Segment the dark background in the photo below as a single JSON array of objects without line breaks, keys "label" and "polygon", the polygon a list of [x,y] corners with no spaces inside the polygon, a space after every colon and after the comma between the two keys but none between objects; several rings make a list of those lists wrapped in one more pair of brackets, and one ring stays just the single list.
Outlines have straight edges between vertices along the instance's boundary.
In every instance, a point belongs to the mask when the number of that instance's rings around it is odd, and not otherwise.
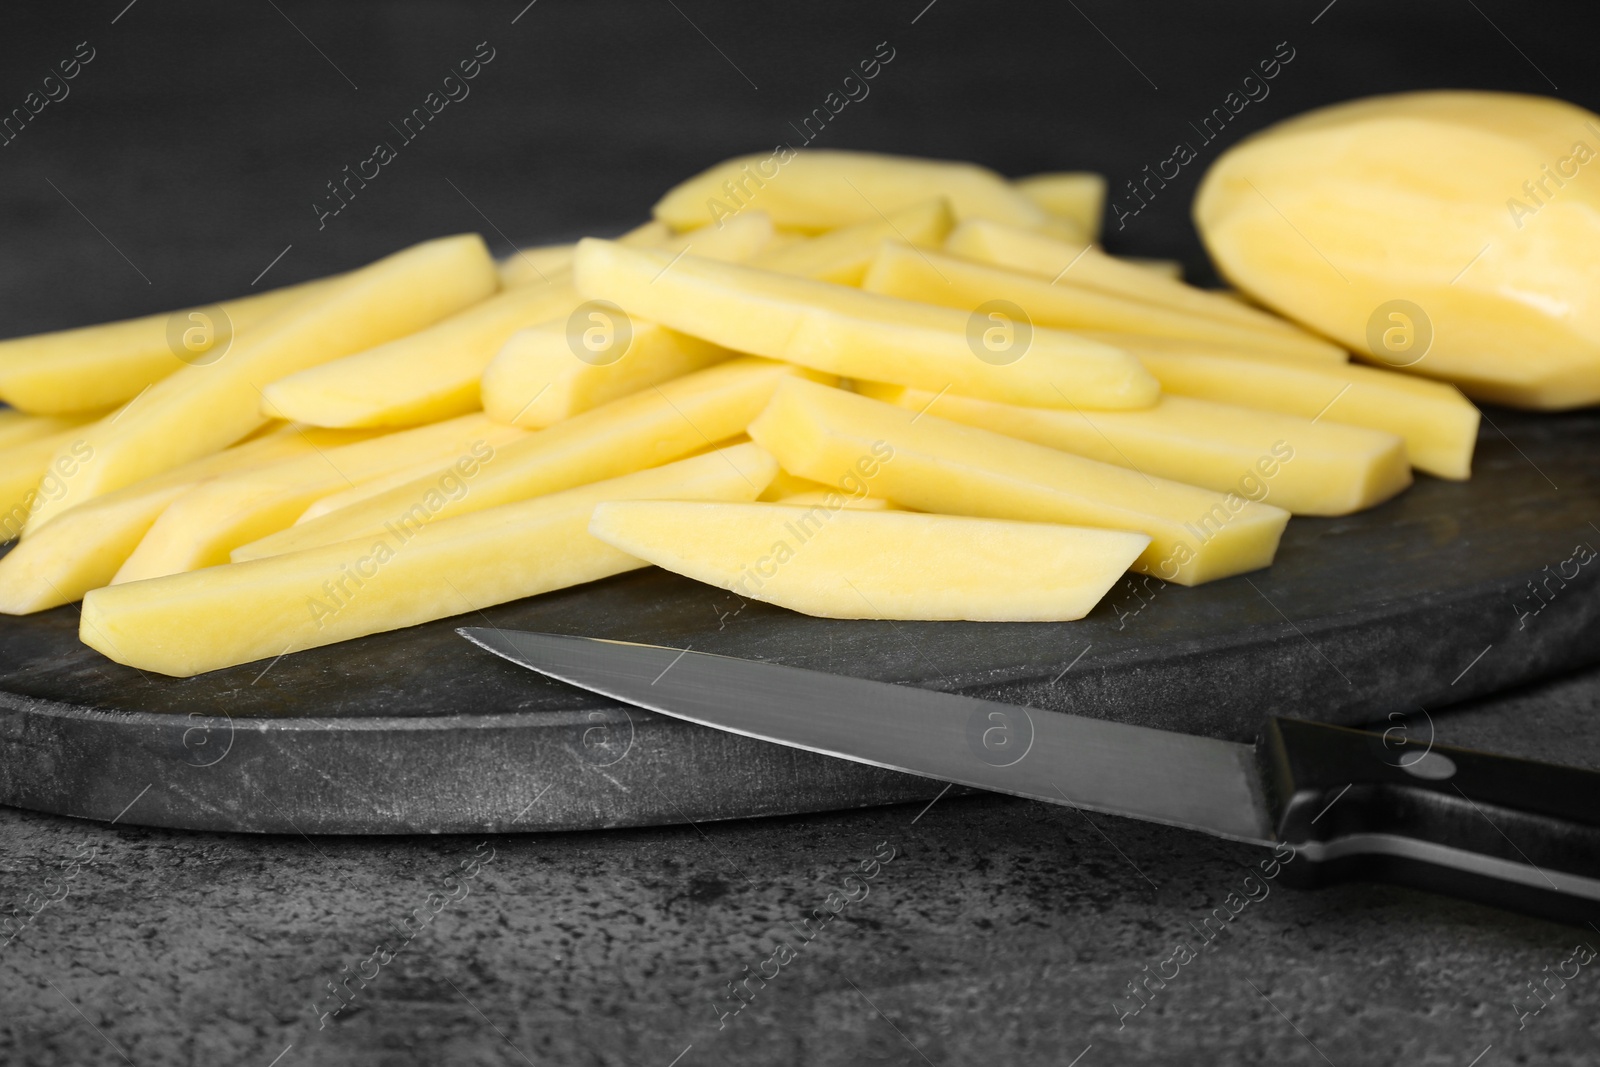
[{"label": "dark background", "polygon": [[[0,905],[42,888],[79,843],[100,850],[65,904],[48,910],[0,956],[0,1064],[186,1063],[302,1067],[398,1064],[1066,1064],[1221,1063],[1588,1064],[1600,1039],[1592,970],[1522,1029],[1516,1004],[1586,933],[1394,886],[1355,884],[1313,893],[1279,892],[1247,913],[1224,946],[1123,1030],[1113,1007],[1185,920],[1204,915],[1256,857],[1252,850],[1181,831],[1002,797],[948,799],[932,807],[580,834],[503,836],[470,901],[453,908],[327,1031],[308,1005],[478,846],[476,838],[317,838],[167,832],[0,809]],[[224,298],[242,292],[288,246],[262,286],[339,271],[439,233],[481,229],[496,250],[634,225],[666,187],[723,156],[770,148],[884,40],[896,57],[815,144],[974,159],[1008,174],[1093,167],[1120,183],[1159,158],[1284,40],[1296,58],[1151,207],[1107,240],[1113,251],[1184,258],[1193,278],[1209,278],[1186,212],[1196,181],[1220,148],[1269,123],[1323,103],[1379,92],[1444,86],[1555,93],[1592,108],[1600,103],[1592,5],[1473,0],[1117,4],[1104,0],[1021,6],[953,0],[760,6],[703,0],[539,0],[512,24],[525,3],[110,2],[7,8],[0,29],[0,115],[86,40],[97,57],[0,155],[0,335],[21,334]],[[716,1029],[712,999],[881,840],[902,850],[879,887],[727,1032]],[[1593,723],[1600,676],[1592,673],[1450,713],[1450,737],[1505,751],[1552,745]],[[311,204],[483,40],[496,58],[356,200],[320,232]]]},{"label": "dark background", "polygon": [[[9,111],[83,40],[97,57],[0,155],[4,256],[0,258],[0,335],[19,334],[219,299],[242,292],[287,245],[294,246],[260,283],[278,285],[354,266],[422,238],[477,229],[503,254],[511,241],[538,242],[632,226],[668,186],[725,156],[773,147],[883,40],[896,51],[863,100],[845,107],[814,145],[973,159],[1011,175],[1065,168],[1101,169],[1117,184],[1158,160],[1283,40],[1296,57],[1151,207],[1106,240],[1113,251],[1184,258],[1195,278],[1211,277],[1186,215],[1195,184],[1217,151],[1251,131],[1316,105],[1372,93],[1444,86],[1555,93],[1590,107],[1600,104],[1591,4],[1521,5],[1502,0],[1132,3],[1086,0],[1041,4],[911,0],[877,3],[742,4],[704,0],[538,0],[512,23],[527,0],[333,4],[264,0],[235,4],[115,1],[8,8],[0,47],[0,111]],[[345,165],[355,166],[389,130],[483,40],[496,50],[464,101],[453,103],[321,232],[312,205]]]}]

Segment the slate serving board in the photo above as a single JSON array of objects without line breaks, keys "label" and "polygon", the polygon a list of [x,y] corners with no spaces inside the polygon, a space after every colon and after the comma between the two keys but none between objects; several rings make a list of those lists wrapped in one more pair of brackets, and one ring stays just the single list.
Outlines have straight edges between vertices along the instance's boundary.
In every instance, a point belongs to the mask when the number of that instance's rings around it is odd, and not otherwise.
[{"label": "slate serving board", "polygon": [[[75,606],[27,618],[0,617],[0,803],[86,818],[156,826],[286,833],[391,833],[577,829],[733,818],[932,799],[941,784],[709,730],[608,702],[517,668],[461,640],[455,627],[482,624],[649,642],[759,659],[1226,738],[1249,739],[1274,712],[1351,725],[1460,702],[1600,659],[1600,561],[1580,564],[1579,545],[1600,548],[1600,411],[1535,417],[1490,408],[1468,484],[1421,478],[1413,489],[1382,507],[1347,519],[1293,519],[1271,569],[1193,589],[1124,583],[1085,621],[1067,624],[902,623],[818,620],[756,603],[652,569],[431,624],[179,681],[113,664],[78,642]],[[1566,572],[1545,584],[1547,600],[1535,599],[1530,584]]]}]

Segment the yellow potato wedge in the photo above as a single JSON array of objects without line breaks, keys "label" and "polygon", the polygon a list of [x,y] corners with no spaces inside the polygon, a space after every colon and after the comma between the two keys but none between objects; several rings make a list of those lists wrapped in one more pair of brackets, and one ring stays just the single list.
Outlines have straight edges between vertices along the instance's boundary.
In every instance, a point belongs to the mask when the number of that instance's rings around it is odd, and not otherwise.
[{"label": "yellow potato wedge", "polygon": [[1144,534],[1041,523],[792,504],[661,501],[609,501],[596,506],[588,530],[596,538],[662,568],[749,598],[824,618],[1030,622],[1076,620],[1087,614],[1150,543]]},{"label": "yellow potato wedge", "polygon": [[479,381],[496,354],[513,334],[524,328],[569,314],[578,299],[569,281],[545,285],[523,284],[499,293],[429,327],[353,354],[303,370],[272,383],[263,388],[263,408],[269,415],[320,426],[340,427],[420,425],[479,410]]},{"label": "yellow potato wedge", "polygon": [[672,227],[656,219],[652,219],[615,238],[618,242],[629,247],[660,248],[673,238],[675,232]]},{"label": "yellow potato wedge", "polygon": [[574,315],[517,332],[507,341],[482,375],[481,392],[484,412],[501,423],[532,429],[544,428],[615,399],[731,358],[732,351],[648,321],[635,322],[621,317],[609,307],[586,305]]},{"label": "yellow potato wedge", "polygon": [[832,374],[888,381],[933,390],[951,388],[963,393],[1014,402],[1102,408],[1138,408],[1153,403],[1159,390],[1134,359],[1116,349],[1060,331],[1037,328],[1025,335],[956,310],[916,304],[824,282],[688,257],[672,262],[665,254],[626,249],[612,242],[584,239],[575,257],[575,276],[580,293],[589,298],[609,300],[627,312],[731,349],[781,359]]},{"label": "yellow potato wedge", "polygon": [[[1176,260],[1157,258],[1135,257],[1117,257],[1122,262],[1152,271],[1161,276],[1176,281],[1182,281],[1184,272],[1182,263]],[[1224,292],[1217,294],[1224,298],[1231,298],[1232,294]]]},{"label": "yellow potato wedge", "polygon": [[441,469],[439,463],[434,459],[400,468],[388,474],[368,479],[316,499],[294,520],[295,524],[306,522],[334,511],[340,510],[430,475],[437,475]]},{"label": "yellow potato wedge", "polygon": [[457,476],[446,489],[464,492],[481,469],[493,463],[498,449],[527,434],[495,423],[480,413],[288,459],[267,467],[212,480],[188,490],[166,508],[117,573],[112,585],[228,563],[233,549],[291,526],[312,502],[333,491],[425,463],[432,469],[452,469]]},{"label": "yellow potato wedge", "polygon": [[767,212],[778,226],[821,232],[880,219],[882,215],[941,197],[948,201],[957,219],[984,218],[1028,227],[1045,222],[1046,212],[994,172],[973,164],[859,152],[785,149],[776,154],[739,157],[725,161],[671,189],[654,207],[654,217],[681,231],[718,223],[750,207]]},{"label": "yellow potato wedge", "polygon": [[1056,216],[1051,216],[1043,223],[1029,231],[1050,239],[1080,245],[1092,243],[1093,238],[1090,233],[1074,220]]},{"label": "yellow potato wedge", "polygon": [[1074,222],[1089,240],[1097,240],[1100,233],[1106,198],[1107,182],[1104,175],[1093,172],[1050,172],[1014,179],[1011,185],[1050,215]]},{"label": "yellow potato wedge", "polygon": [[85,598],[80,634],[83,641],[118,662],[167,675],[182,677],[483,609],[488,606],[618,574],[644,565],[641,561],[589,536],[586,529],[594,506],[601,501],[658,498],[737,501],[753,499],[776,469],[772,460],[752,444],[743,445],[556,494],[438,522],[403,537],[391,533],[282,556],[97,589]]},{"label": "yellow potato wedge", "polygon": [[1347,357],[1343,349],[1275,315],[1219,293],[1207,291],[1161,275],[1144,265],[1108,255],[1087,243],[1056,240],[1034,232],[980,221],[957,226],[946,240],[946,252],[985,265],[1031,275],[1050,281],[1053,285],[1095,290],[1289,339],[1296,353],[1343,362]]},{"label": "yellow potato wedge", "polygon": [[0,544],[22,536],[35,512],[66,491],[67,481],[87,462],[93,460],[93,452],[88,443],[88,426],[77,426],[58,430],[48,435],[0,449],[0,524]]},{"label": "yellow potato wedge", "polygon": [[880,219],[861,223],[765,250],[748,261],[752,267],[851,286],[859,286],[882,240],[897,239],[917,247],[939,248],[947,238],[954,223],[948,204],[941,199],[892,212]]},{"label": "yellow potato wedge", "polygon": [[13,547],[0,561],[0,613],[21,615],[45,610],[78,600],[91,589],[109,584],[117,571],[167,505],[195,485],[222,474],[250,469],[357,440],[371,431],[337,431],[297,427],[281,427],[252,440],[95,499],[66,512]]},{"label": "yellow potato wedge", "polygon": [[98,419],[109,413],[105,411],[64,415],[33,415],[12,409],[0,409],[0,450],[27,444],[62,433]]},{"label": "yellow potato wedge", "polygon": [[1379,430],[1404,438],[1408,460],[1414,468],[1444,479],[1463,480],[1469,478],[1480,418],[1478,410],[1453,385],[1354,364],[1325,366],[1237,356],[1144,352],[1140,358],[1168,393]]},{"label": "yellow potato wedge", "polygon": [[[1298,333],[1256,328],[1106,291],[1050,282],[1038,277],[885,241],[863,281],[863,290],[968,312],[996,301],[1011,302],[1038,327],[1079,330],[1110,330],[1196,340],[1251,351],[1325,358],[1338,351],[1327,342]],[[1165,284],[1159,276],[1132,266],[1118,265],[1153,287]],[[1219,304],[1249,313],[1230,301]]]},{"label": "yellow potato wedge", "polygon": [[290,552],[317,545],[419,528],[436,520],[557,491],[672,461],[741,433],[763,407],[780,381],[804,373],[797,367],[744,356],[603,405],[499,449],[493,463],[482,468],[461,493],[447,492],[440,479],[453,472],[437,471],[346,508],[294,526],[236,549],[232,558],[237,561]]},{"label": "yellow potato wedge", "polygon": [[814,505],[834,510],[841,508],[865,510],[871,511],[892,509],[893,505],[888,501],[880,498],[851,496],[846,495],[837,490],[825,486],[815,490],[797,493],[780,497],[777,502],[787,505],[810,507]]},{"label": "yellow potato wedge", "polygon": [[690,254],[704,258],[733,263],[746,262],[769,246],[776,234],[770,215],[762,211],[750,211],[725,221],[719,226],[705,226],[691,231],[670,236],[653,247],[670,255]]},{"label": "yellow potato wedge", "polygon": [[96,424],[84,437],[93,454],[67,482],[66,491],[36,510],[30,524],[41,524],[65,509],[236,443],[270,420],[262,412],[262,389],[286,375],[420,330],[489,295],[499,285],[494,267],[481,238],[471,233],[422,243],[339,278],[262,325],[248,338],[239,338],[222,361],[187,367],[152,386],[116,416]]},{"label": "yellow potato wedge", "polygon": [[1178,396],[1163,396],[1154,407],[1134,412],[1086,412],[1028,408],[869,383],[856,383],[856,391],[896,405],[1166,479],[1273,504],[1295,514],[1331,516],[1350,514],[1376,505],[1406,489],[1412,482],[1404,441],[1393,433]]},{"label": "yellow potato wedge", "polygon": [[749,427],[750,436],[792,473],[830,483],[853,476],[870,485],[873,493],[922,511],[1137,531],[1152,538],[1134,568],[1178,584],[1193,585],[1269,566],[1290,513],[1277,507],[1161,479],[925,414],[921,415],[869,398],[803,380],[780,385],[767,409]]},{"label": "yellow potato wedge", "polygon": [[570,278],[573,243],[564,243],[518,249],[496,264],[502,288],[524,285],[550,284]]},{"label": "yellow potato wedge", "polygon": [[[249,343],[273,316],[332,284],[336,279],[322,279],[221,302],[226,321],[219,321],[210,308],[193,308],[116,322],[0,341],[0,399],[30,413],[58,415],[101,411],[129,401],[147,387],[186,366],[186,361],[204,358],[215,345],[226,339],[230,351]],[[179,359],[177,347],[183,348],[186,359]]]},{"label": "yellow potato wedge", "polygon": [[[502,287],[507,288],[527,284],[550,284],[570,280],[572,256],[575,245],[570,242],[520,248],[498,262],[497,267]],[[672,229],[662,223],[653,220],[618,237],[618,242],[634,247],[660,248],[674,236]]]}]

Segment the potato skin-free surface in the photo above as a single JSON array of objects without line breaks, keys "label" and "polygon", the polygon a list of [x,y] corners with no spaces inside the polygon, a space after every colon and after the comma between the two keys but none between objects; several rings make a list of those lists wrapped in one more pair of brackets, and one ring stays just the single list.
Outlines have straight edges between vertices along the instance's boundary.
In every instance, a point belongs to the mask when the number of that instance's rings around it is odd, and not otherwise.
[{"label": "potato skin-free surface", "polygon": [[115,417],[96,424],[84,437],[94,456],[67,483],[66,491],[36,510],[30,525],[41,524],[66,508],[217,451],[245,438],[270,420],[262,411],[262,389],[293,372],[420,330],[489,295],[498,286],[494,265],[480,236],[469,234],[423,242],[340,278],[283,312],[251,339],[243,338],[217,363],[187,366],[152,386]]},{"label": "potato skin-free surface", "polygon": [[158,673],[182,677],[477,610],[496,604],[636,569],[643,562],[589,536],[586,528],[595,505],[603,500],[649,498],[748,500],[758,494],[777,468],[773,460],[749,443],[612,480],[435,523],[402,538],[392,533],[281,556],[96,589],[84,599],[80,639],[116,661]]},{"label": "potato skin-free surface", "polygon": [[786,360],[826,373],[892,382],[936,391],[943,388],[1009,402],[1097,408],[1139,408],[1153,403],[1160,390],[1138,363],[1118,349],[1062,331],[1036,327],[1027,334],[1001,333],[1002,346],[993,352],[982,347],[992,324],[986,316],[861,291],[853,288],[741,266],[684,258],[675,263],[663,254],[625,248],[615,243],[586,239],[580,243],[574,263],[578,289],[588,298],[609,300],[628,312],[730,349]]},{"label": "potato skin-free surface", "polygon": [[389,527],[408,528],[628,473],[683,457],[738,436],[763,407],[780,381],[807,373],[798,367],[744,356],[622,398],[499,448],[492,458],[465,471],[447,466],[345,508],[291,527],[235,549],[232,557],[236,562],[381,533]]},{"label": "potato skin-free surface", "polygon": [[1332,422],[1165,394],[1155,407],[1135,412],[1078,412],[1004,405],[946,393],[941,397],[919,391],[857,383],[857,391],[897,405],[1162,478],[1217,491],[1250,494],[1296,514],[1333,516],[1348,514],[1374,506],[1406,489],[1413,482],[1403,440],[1395,434]]},{"label": "potato skin-free surface", "polygon": [[1600,178],[1600,115],[1554,98],[1495,92],[1432,91],[1367,98],[1309,112],[1249,137],[1218,157],[1200,184],[1192,212],[1211,255],[1231,283],[1261,302],[1383,365],[1454,383],[1473,398],[1535,409],[1562,409],[1600,402]]},{"label": "potato skin-free surface", "polygon": [[1152,539],[1133,567],[1179,584],[1192,585],[1268,566],[1290,513],[1272,505],[1142,475],[1138,472],[897,407],[871,398],[803,381],[785,383],[750,429],[751,438],[774,455],[785,470],[832,485],[866,484],[871,493],[926,512],[1059,523],[1140,532]]},{"label": "potato skin-free surface", "polygon": [[815,616],[849,619],[1008,621],[1068,621],[1084,617],[1124,573],[1150,540],[1142,534],[1058,525],[851,508],[840,502],[764,503],[607,502],[596,507],[589,529],[595,537],[653,564],[740,595]]}]

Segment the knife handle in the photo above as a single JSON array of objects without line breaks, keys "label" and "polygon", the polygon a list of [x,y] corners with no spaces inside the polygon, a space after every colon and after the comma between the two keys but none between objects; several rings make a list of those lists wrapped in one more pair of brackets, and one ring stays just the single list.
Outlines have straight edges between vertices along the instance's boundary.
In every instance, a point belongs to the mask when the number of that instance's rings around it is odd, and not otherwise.
[{"label": "knife handle", "polygon": [[1313,888],[1348,878],[1391,881],[1573,924],[1600,924],[1600,774],[1576,768],[1415,741],[1396,728],[1382,734],[1293,719],[1273,718],[1260,748],[1279,840],[1293,846],[1296,854],[1282,868],[1284,882]]}]

